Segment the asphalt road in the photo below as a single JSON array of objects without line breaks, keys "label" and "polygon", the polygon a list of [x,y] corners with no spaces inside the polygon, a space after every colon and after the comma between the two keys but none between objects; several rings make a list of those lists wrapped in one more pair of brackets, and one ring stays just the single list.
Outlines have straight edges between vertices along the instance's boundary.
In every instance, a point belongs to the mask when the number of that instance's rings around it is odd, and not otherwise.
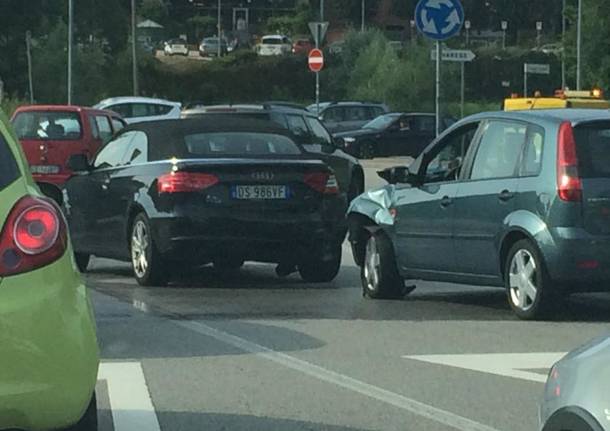
[{"label": "asphalt road", "polygon": [[[520,322],[511,313],[501,290],[420,282],[411,296],[399,301],[373,301],[362,298],[358,271],[346,246],[340,277],[331,283],[316,285],[302,283],[297,275],[278,280],[271,265],[247,264],[241,271],[227,276],[206,267],[187,274],[167,288],[138,288],[126,264],[97,259],[87,277],[92,293],[103,360],[98,388],[101,430],[173,430],[347,431],[374,430],[428,431],[447,430],[490,431],[537,430],[537,407],[548,366],[563,353],[606,331],[610,320],[610,295],[575,297],[555,322]],[[382,183],[373,175],[376,170],[406,162],[402,160],[366,161],[367,187]]]}]

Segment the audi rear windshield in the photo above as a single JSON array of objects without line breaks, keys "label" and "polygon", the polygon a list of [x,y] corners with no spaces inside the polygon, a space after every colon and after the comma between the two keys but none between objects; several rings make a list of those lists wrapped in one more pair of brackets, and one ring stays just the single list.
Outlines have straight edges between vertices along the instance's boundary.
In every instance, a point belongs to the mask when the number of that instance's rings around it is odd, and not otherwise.
[{"label": "audi rear windshield", "polygon": [[34,140],[55,140],[60,141],[77,140],[81,138],[82,134],[82,129],[79,114],[72,112],[30,111],[18,113],[13,121],[13,126],[19,139]]},{"label": "audi rear windshield", "polygon": [[577,146],[577,154],[579,162],[579,175],[584,178],[610,178],[610,122],[603,122],[588,124],[576,127],[574,132]]},{"label": "audi rear windshield", "polygon": [[19,175],[19,171],[14,157],[3,136],[0,133],[0,190],[2,190],[17,179]]},{"label": "audi rear windshield", "polygon": [[298,155],[302,153],[299,147],[289,138],[285,136],[265,133],[235,132],[217,132],[215,133],[201,133],[186,135],[184,139],[188,155],[198,157],[224,157],[275,156]]}]

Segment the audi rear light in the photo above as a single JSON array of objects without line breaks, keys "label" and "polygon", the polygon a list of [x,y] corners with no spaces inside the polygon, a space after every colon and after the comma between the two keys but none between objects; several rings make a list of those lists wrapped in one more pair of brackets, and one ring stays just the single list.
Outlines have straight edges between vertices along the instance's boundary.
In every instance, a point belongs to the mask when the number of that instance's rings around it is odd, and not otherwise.
[{"label": "audi rear light", "polygon": [[19,274],[45,266],[59,259],[65,252],[67,248],[67,229],[64,219],[56,205],[45,199],[30,196],[26,196],[16,203],[9,214],[0,235],[0,276],[6,276]]},{"label": "audi rear light", "polygon": [[339,194],[338,182],[335,176],[336,175],[325,172],[314,172],[305,174],[304,179],[304,183],[313,189],[323,194]]},{"label": "audi rear light", "polygon": [[216,175],[204,173],[178,172],[173,172],[160,176],[157,181],[158,194],[170,193],[198,192],[213,186],[219,182],[219,179]]},{"label": "audi rear light", "polygon": [[570,122],[563,122],[560,127],[558,137],[557,172],[557,189],[560,199],[567,202],[578,202],[582,200],[582,182],[579,176],[578,167],[578,161],[573,127]]}]

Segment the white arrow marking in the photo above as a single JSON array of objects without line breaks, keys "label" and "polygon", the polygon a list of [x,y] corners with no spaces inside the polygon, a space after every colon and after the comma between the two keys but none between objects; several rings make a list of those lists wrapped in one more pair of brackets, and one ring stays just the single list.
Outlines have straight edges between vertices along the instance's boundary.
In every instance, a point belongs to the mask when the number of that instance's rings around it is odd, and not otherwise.
[{"label": "white arrow marking", "polygon": [[426,7],[438,9],[442,8],[441,7],[441,5],[445,5],[447,7],[452,7],[453,5],[451,1],[452,0],[428,0]]},{"label": "white arrow marking", "polygon": [[563,357],[566,353],[533,353],[519,354],[509,353],[507,354],[469,354],[447,355],[429,355],[403,356],[403,358],[470,370],[542,383],[546,382],[546,375],[545,375],[526,370],[543,369],[550,369],[552,365]]},{"label": "white arrow marking", "polygon": [[455,27],[460,25],[460,18],[458,12],[454,9],[449,16],[446,21],[448,25],[442,29],[442,34],[446,34],[452,31]]},{"label": "white arrow marking", "polygon": [[421,18],[424,25],[422,30],[426,33],[434,34],[438,34],[438,31],[435,23],[434,20],[428,20],[427,13],[425,9],[422,9],[421,14]]}]

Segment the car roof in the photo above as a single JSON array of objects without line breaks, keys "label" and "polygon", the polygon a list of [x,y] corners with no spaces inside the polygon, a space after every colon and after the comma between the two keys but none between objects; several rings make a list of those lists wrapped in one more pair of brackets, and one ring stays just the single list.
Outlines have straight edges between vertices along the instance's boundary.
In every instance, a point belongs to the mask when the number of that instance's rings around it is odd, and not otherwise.
[{"label": "car roof", "polygon": [[82,112],[97,113],[102,113],[106,115],[110,115],[114,117],[121,118],[121,116],[113,111],[94,108],[81,106],[71,105],[27,105],[18,107],[15,111],[15,114],[23,112],[71,112],[78,113]]},{"label": "car roof", "polygon": [[133,96],[128,96],[124,97],[116,97],[105,99],[101,101],[93,107],[98,107],[112,105],[119,103],[140,103],[159,104],[180,105],[180,103],[158,98],[139,97]]},{"label": "car roof", "polygon": [[571,109],[566,109],[531,110],[515,111],[496,111],[480,113],[466,118],[465,120],[481,120],[489,118],[498,118],[515,119],[525,121],[533,122],[540,121],[538,122],[549,121],[559,123],[565,121],[569,121],[575,124],[593,121],[597,121],[610,120],[610,111],[606,110],[592,109]]},{"label": "car roof", "polygon": [[277,104],[269,103],[267,104],[240,104],[214,105],[195,108],[183,111],[183,114],[189,115],[204,114],[214,114],[251,113],[259,113],[276,112],[289,113],[309,116],[310,117],[314,117],[316,115],[305,109],[300,109],[293,107]]},{"label": "car roof", "polygon": [[342,107],[347,106],[371,106],[384,107],[385,104],[377,102],[355,101],[342,101],[338,102],[325,102],[324,108],[322,103],[320,103],[320,108],[323,109],[331,107],[340,106]]}]

